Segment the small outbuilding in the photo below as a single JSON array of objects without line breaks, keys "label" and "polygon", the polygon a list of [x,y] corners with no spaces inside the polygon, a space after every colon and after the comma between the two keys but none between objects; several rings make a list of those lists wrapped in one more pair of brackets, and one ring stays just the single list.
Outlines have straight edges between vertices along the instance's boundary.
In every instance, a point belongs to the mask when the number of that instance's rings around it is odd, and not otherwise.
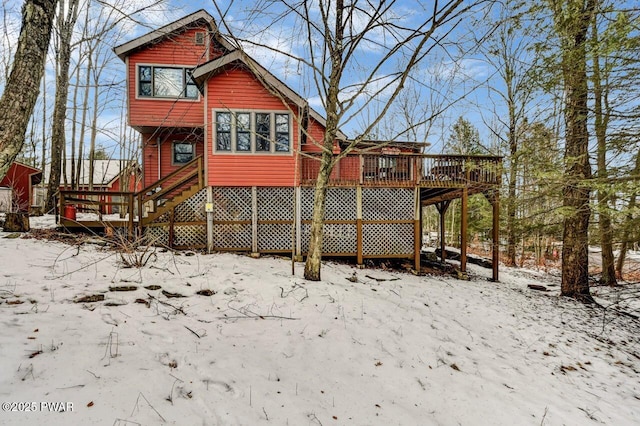
[{"label": "small outbuilding", "polygon": [[33,188],[41,182],[42,178],[42,171],[34,167],[18,162],[14,162],[9,168],[7,174],[0,181],[0,188],[8,188],[10,191],[3,191],[4,195],[4,202],[0,202],[0,212],[28,212],[30,207],[34,204],[33,195]]}]

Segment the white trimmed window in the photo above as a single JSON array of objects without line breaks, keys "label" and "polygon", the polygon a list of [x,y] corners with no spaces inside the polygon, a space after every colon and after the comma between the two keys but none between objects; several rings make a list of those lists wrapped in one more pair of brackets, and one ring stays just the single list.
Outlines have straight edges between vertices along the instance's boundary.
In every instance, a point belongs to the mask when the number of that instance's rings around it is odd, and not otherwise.
[{"label": "white trimmed window", "polygon": [[213,110],[214,127],[215,131],[213,135],[214,139],[213,147],[216,152],[251,153],[287,153],[291,152],[292,130],[290,114],[285,112],[243,111]]},{"label": "white trimmed window", "polygon": [[137,80],[138,84],[137,93],[138,97],[147,98],[169,98],[173,99],[178,98],[197,99],[199,95],[198,89],[191,77],[191,73],[190,69],[182,67],[173,67],[146,65],[138,65],[137,70]]}]

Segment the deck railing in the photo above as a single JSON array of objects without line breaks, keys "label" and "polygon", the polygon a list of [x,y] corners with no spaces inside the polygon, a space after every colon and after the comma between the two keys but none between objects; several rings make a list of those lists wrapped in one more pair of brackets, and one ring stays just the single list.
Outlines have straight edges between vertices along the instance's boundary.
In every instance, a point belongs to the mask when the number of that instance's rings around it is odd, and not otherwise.
[{"label": "deck railing", "polygon": [[[200,187],[204,187],[204,177],[203,156],[198,156],[178,169],[143,189],[136,194],[138,209],[138,217],[143,218],[146,212],[156,212],[158,208],[162,203],[178,194],[190,186],[197,182]],[[142,219],[138,222],[142,226]]]},{"label": "deck railing", "polygon": [[[407,186],[456,187],[464,185],[496,185],[500,183],[501,157],[489,156],[443,155],[427,154],[405,154],[391,155],[372,153],[366,154],[350,154],[341,159],[334,168],[330,177],[329,184],[335,186],[351,186],[355,185],[374,186]],[[315,183],[320,167],[320,154],[307,154],[302,157],[301,166],[301,184],[306,185],[311,185]]]},{"label": "deck railing", "polygon": [[[118,226],[126,226],[129,230],[129,234],[133,234],[133,229],[135,217],[134,200],[136,195],[132,192],[114,192],[79,190],[59,190],[59,207],[60,224],[73,227],[84,226],[90,227],[99,224],[109,222],[104,220],[103,216],[109,213],[113,213],[113,207],[118,207],[118,212],[125,218],[119,221]],[[84,214],[88,213],[92,214],[90,219],[78,219],[77,214]]]},{"label": "deck railing", "polygon": [[501,180],[501,171],[502,157],[492,156],[450,155],[422,155],[423,165],[423,173],[420,182],[422,186],[441,187],[448,187],[466,185],[499,185]]},{"label": "deck railing", "polygon": [[[125,226],[129,228],[129,232],[132,236],[135,222],[141,228],[142,220],[148,212],[156,212],[163,202],[197,183],[200,188],[204,187],[204,178],[203,157],[200,156],[149,186],[137,192],[116,192],[76,190],[60,190],[59,195],[59,205],[60,223],[65,226],[72,227],[98,227],[105,224],[116,226]],[[125,219],[117,221],[109,220],[104,220],[103,215],[113,210],[108,206],[120,206],[120,211],[126,214]],[[77,218],[76,213],[94,213],[91,219]]]}]

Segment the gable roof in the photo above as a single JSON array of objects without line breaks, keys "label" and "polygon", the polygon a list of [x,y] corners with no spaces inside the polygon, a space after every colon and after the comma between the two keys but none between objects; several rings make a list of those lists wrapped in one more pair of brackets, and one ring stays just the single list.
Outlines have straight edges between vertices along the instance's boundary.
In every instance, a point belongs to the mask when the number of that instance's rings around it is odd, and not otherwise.
[{"label": "gable roof", "polygon": [[155,43],[195,25],[207,24],[217,41],[221,43],[223,47],[229,50],[236,49],[231,43],[219,34],[214,18],[204,10],[202,9],[180,19],[123,44],[115,47],[113,50],[120,59],[124,61],[130,53],[147,45]]},{"label": "gable roof", "polygon": [[[220,72],[228,65],[237,62],[244,64],[252,73],[258,77],[262,84],[276,91],[283,97],[296,105],[302,109],[308,108],[309,116],[325,127],[326,125],[326,119],[316,111],[309,107],[307,100],[302,97],[253,59],[241,49],[236,49],[224,55],[200,65],[193,70],[192,76],[196,83],[200,86],[208,79]],[[337,137],[344,140],[346,137],[339,129]]]},{"label": "gable roof", "polygon": [[[263,85],[267,85],[278,92],[286,99],[294,103],[302,109],[307,109],[310,117],[326,128],[326,119],[320,114],[308,106],[308,102],[248,55],[239,47],[235,46],[219,33],[213,17],[202,9],[178,20],[114,48],[114,52],[124,61],[126,57],[134,51],[143,48],[148,45],[153,44],[195,25],[203,23],[209,26],[215,40],[221,44],[228,52],[222,56],[200,65],[194,69],[192,76],[199,86],[210,77],[221,71],[226,66],[236,61],[243,63],[250,71],[259,78]],[[338,139],[343,140],[347,139],[345,134],[338,130],[337,135]]]},{"label": "gable roof", "polygon": [[11,182],[15,180],[16,178],[21,177],[26,174],[30,177],[32,184],[37,184],[41,182],[42,176],[42,171],[39,169],[30,165],[18,161],[14,161],[10,166],[5,175],[0,181],[0,186],[10,186]]}]

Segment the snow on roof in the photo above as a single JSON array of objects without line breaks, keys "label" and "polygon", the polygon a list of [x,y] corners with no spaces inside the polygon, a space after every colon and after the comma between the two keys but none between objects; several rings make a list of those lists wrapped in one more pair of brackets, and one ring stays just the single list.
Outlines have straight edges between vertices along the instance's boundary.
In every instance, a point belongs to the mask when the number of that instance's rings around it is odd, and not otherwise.
[{"label": "snow on roof", "polygon": [[[112,159],[108,160],[95,160],[93,179],[93,184],[102,186],[109,185],[121,172],[121,168],[128,168],[133,163],[129,160],[125,160]],[[90,164],[89,160],[81,160],[82,164],[80,174],[77,180],[79,185],[89,185],[89,178]],[[66,174],[67,182],[71,182],[71,160],[66,160]],[[45,165],[44,182],[48,183],[50,171],[50,164]],[[64,178],[61,178],[61,184],[64,183]],[[75,166],[77,170],[77,161],[76,159]]]}]

